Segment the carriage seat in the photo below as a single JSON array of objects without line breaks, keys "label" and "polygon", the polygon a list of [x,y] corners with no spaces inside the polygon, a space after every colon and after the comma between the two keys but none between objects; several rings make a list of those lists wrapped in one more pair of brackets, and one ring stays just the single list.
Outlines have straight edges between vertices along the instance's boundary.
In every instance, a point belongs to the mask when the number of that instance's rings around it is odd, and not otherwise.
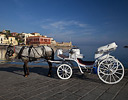
[{"label": "carriage seat", "polygon": [[68,58],[70,58],[68,56],[61,54],[58,55],[58,56],[63,59]]},{"label": "carriage seat", "polygon": [[64,59],[69,58],[69,57],[63,54],[63,50],[62,49],[58,49],[57,52],[57,57],[61,59]]},{"label": "carriage seat", "polygon": [[78,58],[77,57],[77,61],[81,64],[86,65],[92,65],[96,62],[94,61],[83,61],[82,59]]}]

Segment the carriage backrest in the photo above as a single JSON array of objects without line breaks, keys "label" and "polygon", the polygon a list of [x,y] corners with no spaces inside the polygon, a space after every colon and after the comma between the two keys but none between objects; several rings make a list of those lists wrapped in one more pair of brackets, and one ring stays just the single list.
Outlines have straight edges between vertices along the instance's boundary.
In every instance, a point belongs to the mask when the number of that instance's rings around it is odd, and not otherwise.
[{"label": "carriage backrest", "polygon": [[95,59],[99,58],[97,59],[101,58],[99,59],[104,59],[109,55],[107,54],[111,54],[109,53],[115,50],[116,50],[117,46],[118,47],[115,42],[112,43],[98,48],[95,54]]},{"label": "carriage backrest", "polygon": [[63,50],[62,49],[58,49],[57,52],[57,57],[61,59],[64,59],[69,58],[69,57],[63,54]]},{"label": "carriage backrest", "polygon": [[74,59],[74,60],[78,58],[83,58],[83,54],[80,54],[80,49],[76,48],[72,48],[69,53],[69,58]]}]

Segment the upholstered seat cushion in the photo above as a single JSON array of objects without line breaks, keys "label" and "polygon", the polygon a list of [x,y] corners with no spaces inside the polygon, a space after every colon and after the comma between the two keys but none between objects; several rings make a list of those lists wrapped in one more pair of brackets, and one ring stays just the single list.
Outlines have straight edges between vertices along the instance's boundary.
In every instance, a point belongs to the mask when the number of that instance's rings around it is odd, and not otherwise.
[{"label": "upholstered seat cushion", "polygon": [[80,64],[87,65],[92,65],[96,62],[94,61],[84,61],[81,59],[77,58],[77,59]]}]

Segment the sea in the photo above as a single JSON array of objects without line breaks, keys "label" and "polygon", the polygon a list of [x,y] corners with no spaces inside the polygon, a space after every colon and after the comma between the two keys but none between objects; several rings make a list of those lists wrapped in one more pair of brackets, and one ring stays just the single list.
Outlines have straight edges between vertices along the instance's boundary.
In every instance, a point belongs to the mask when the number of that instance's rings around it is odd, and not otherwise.
[{"label": "sea", "polygon": [[[117,59],[123,64],[124,68],[128,68],[128,48],[120,47],[119,47],[114,51],[112,51],[110,55],[114,56],[116,59]],[[83,60],[88,61],[95,61],[95,52],[96,52],[98,47],[93,45],[94,46],[87,46],[83,45],[85,46],[78,46],[78,47],[80,50],[81,54],[85,55],[84,56]],[[0,64],[6,63],[11,64],[22,64],[24,63],[20,60],[7,61],[5,57],[6,49],[7,48],[0,48]],[[56,50],[59,49],[63,49],[64,52],[67,56],[68,54],[68,53],[71,48],[72,47],[55,47],[53,48],[55,52],[55,60],[59,60],[58,59],[56,55]],[[29,65],[47,65],[47,62],[30,62]]]}]

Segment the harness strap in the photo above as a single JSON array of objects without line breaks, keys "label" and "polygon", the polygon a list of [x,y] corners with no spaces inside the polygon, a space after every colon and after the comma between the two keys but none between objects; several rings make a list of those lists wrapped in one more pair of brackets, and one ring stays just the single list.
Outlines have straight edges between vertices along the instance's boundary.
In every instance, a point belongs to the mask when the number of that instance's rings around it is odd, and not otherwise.
[{"label": "harness strap", "polygon": [[14,47],[14,54],[15,52],[15,45]]},{"label": "harness strap", "polygon": [[32,44],[29,48],[28,53],[29,61],[31,61],[30,57],[31,58],[30,56],[31,50],[33,47],[33,46]]},{"label": "harness strap", "polygon": [[47,57],[46,50],[44,46],[42,46],[42,50],[43,52],[42,53],[45,59]]},{"label": "harness strap", "polygon": [[18,55],[18,59],[20,59],[22,54],[25,47],[24,45],[20,50],[19,54]]}]

